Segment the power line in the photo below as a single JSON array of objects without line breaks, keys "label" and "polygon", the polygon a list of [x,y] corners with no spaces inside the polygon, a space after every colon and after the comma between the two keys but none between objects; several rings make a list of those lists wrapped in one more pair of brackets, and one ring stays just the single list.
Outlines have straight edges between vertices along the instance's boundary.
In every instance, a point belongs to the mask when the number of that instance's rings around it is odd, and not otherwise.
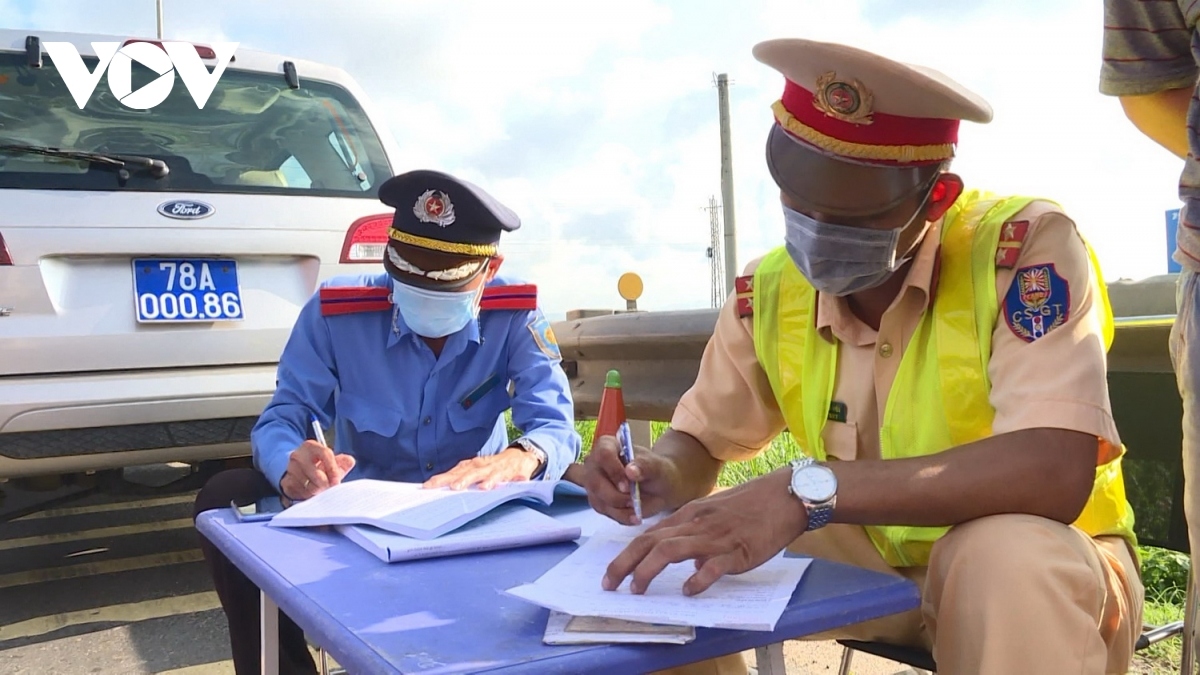
[{"label": "power line", "polygon": [[710,264],[711,307],[720,308],[725,298],[725,289],[722,260],[722,228],[720,219],[718,215],[723,208],[717,203],[715,196],[710,196],[709,205],[705,210],[709,212],[710,243],[707,252]]}]

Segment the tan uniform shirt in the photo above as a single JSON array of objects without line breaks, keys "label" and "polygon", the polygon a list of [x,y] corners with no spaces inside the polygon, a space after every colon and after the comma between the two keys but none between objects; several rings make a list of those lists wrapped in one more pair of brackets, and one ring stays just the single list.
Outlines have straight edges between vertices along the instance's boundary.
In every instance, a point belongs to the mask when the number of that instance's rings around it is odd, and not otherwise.
[{"label": "tan uniform shirt", "polygon": [[[996,291],[1002,311],[995,324],[988,372],[991,382],[990,401],[995,410],[994,435],[1029,428],[1062,428],[1090,434],[1099,438],[1098,462],[1107,461],[1120,443],[1111,413],[1106,376],[1106,355],[1101,331],[1102,309],[1086,249],[1072,221],[1052,204],[1035,201],[1009,220],[1030,222],[1016,263],[1011,269],[997,268]],[[819,293],[816,317],[819,333],[827,340],[840,342],[834,400],[846,404],[846,422],[827,421],[823,432],[827,454],[842,460],[880,458],[879,425],[900,361],[919,322],[936,292],[940,229],[934,225],[921,244],[900,293],[882,317],[878,332],[854,317],[845,299]],[[721,310],[712,339],[706,348],[695,385],[680,399],[671,426],[700,440],[713,457],[725,461],[747,460],[760,452],[786,425],[766,376],[755,355],[752,317],[739,318],[732,299]],[[1004,317],[1003,303],[1018,269],[1050,262],[1069,287],[1068,320],[1031,342],[1017,336]],[[753,274],[757,260],[748,266],[745,274]],[[921,405],[900,400],[895,405]]]}]

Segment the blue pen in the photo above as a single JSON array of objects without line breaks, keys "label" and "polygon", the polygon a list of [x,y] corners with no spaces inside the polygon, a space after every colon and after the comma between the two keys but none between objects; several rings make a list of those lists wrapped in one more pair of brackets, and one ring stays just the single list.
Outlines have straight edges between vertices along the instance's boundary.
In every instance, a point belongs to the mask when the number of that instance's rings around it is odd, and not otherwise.
[{"label": "blue pen", "polygon": [[328,447],[319,421],[315,414],[311,416],[311,424],[314,434],[314,438],[320,445]]},{"label": "blue pen", "polygon": [[[634,460],[634,446],[628,422],[622,422],[618,430],[622,451],[626,465],[630,463]],[[636,482],[632,482],[632,498],[635,515],[640,522],[642,518],[642,513],[640,497],[640,485]]]}]

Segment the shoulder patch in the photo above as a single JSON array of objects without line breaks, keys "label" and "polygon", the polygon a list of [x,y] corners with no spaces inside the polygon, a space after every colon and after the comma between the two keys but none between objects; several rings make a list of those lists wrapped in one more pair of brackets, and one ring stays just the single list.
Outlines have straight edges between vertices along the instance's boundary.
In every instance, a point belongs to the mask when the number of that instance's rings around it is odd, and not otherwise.
[{"label": "shoulder patch", "polygon": [[735,279],[736,307],[739,318],[747,318],[753,316],[753,276],[742,276]]},{"label": "shoulder patch", "polygon": [[561,351],[549,320],[539,314],[539,316],[530,322],[527,326],[531,333],[535,342],[541,351],[548,357],[554,360],[561,360]]},{"label": "shoulder patch", "polygon": [[485,288],[482,297],[480,307],[481,311],[492,310],[532,310],[537,309],[537,286],[532,284],[522,284],[520,285],[494,286]]},{"label": "shoulder patch", "polygon": [[1006,323],[1016,336],[1027,342],[1034,342],[1065,323],[1069,317],[1071,303],[1069,283],[1057,273],[1054,263],[1019,268],[1005,297],[1003,308]]},{"label": "shoulder patch", "polygon": [[367,287],[322,287],[319,292],[319,299],[322,316],[328,316],[389,310],[392,306],[390,298],[390,289],[385,287],[365,286]]},{"label": "shoulder patch", "polygon": [[996,254],[996,267],[1010,269],[1015,266],[1025,237],[1030,225],[1029,221],[1012,221],[1004,223],[1001,227],[1001,231]]}]

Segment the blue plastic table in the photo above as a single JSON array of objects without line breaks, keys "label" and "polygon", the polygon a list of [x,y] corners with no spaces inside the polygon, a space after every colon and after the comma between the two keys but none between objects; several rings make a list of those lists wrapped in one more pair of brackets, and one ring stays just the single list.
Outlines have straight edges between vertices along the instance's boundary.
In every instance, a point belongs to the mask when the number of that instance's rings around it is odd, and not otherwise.
[{"label": "blue plastic table", "polygon": [[[538,673],[647,672],[750,649],[760,649],[760,670],[782,671],[781,642],[918,607],[918,588],[904,578],[814,559],[773,632],[697,628],[697,640],[685,645],[600,645],[548,646],[541,643],[549,611],[503,593],[506,589],[535,580],[576,548],[574,542],[394,564],[384,563],[333,530],[271,528],[262,523],[238,523],[227,508],[201,514],[196,527],[263,590],[264,670],[277,668],[277,605],[353,675],[381,673]],[[582,500],[561,500],[549,512],[588,508]],[[761,662],[771,645],[770,664]]]}]

